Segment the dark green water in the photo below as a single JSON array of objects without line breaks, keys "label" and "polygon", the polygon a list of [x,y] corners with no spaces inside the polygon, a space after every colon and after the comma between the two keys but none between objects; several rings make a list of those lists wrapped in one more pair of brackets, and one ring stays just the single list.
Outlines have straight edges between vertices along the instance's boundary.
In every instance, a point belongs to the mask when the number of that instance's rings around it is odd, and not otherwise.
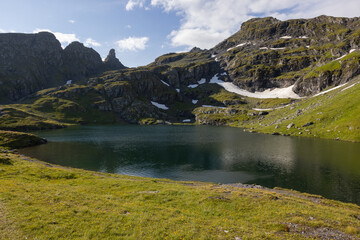
[{"label": "dark green water", "polygon": [[360,144],[325,140],[287,137],[245,133],[241,129],[222,127],[196,126],[147,126],[124,125],[120,126],[86,126],[57,130],[37,132],[37,134],[48,139],[50,143],[43,145],[24,149],[20,152],[50,163],[97,171],[139,176],[161,178],[168,178],[176,180],[191,180],[221,183],[253,183],[269,187],[282,187],[321,195],[325,197],[360,204]]}]

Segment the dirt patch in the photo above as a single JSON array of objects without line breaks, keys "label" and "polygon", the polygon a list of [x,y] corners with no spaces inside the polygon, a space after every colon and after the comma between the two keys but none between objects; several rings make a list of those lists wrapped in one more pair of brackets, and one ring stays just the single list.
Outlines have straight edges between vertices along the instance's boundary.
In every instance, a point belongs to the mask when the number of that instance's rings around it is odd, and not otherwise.
[{"label": "dirt patch", "polygon": [[359,239],[355,237],[344,233],[338,230],[323,227],[319,228],[314,228],[293,223],[286,223],[287,227],[288,226],[290,234],[291,233],[296,233],[306,237],[325,240],[352,240]]}]

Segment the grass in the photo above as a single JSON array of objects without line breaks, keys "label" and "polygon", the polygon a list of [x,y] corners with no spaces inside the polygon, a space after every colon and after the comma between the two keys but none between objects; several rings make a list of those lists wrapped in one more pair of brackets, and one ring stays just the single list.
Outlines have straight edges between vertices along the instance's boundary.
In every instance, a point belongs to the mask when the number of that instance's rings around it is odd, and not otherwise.
[{"label": "grass", "polygon": [[[360,83],[348,89],[342,90],[351,84],[350,82],[348,85],[320,96],[307,98],[295,101],[288,99],[259,99],[245,98],[247,103],[245,106],[231,106],[238,107],[243,110],[234,115],[228,114],[226,110],[206,111],[202,108],[198,108],[194,110],[198,123],[204,124],[225,125],[236,127],[250,128],[253,131],[271,134],[275,132],[285,135],[308,137],[315,137],[360,142]],[[260,115],[256,116],[257,111],[250,110],[253,108],[275,108],[274,110],[268,111],[269,115]],[[291,122],[295,126],[289,129],[287,127]],[[306,127],[302,127],[306,124],[312,122],[313,124]]]},{"label": "grass", "polygon": [[[276,110],[272,112],[253,126],[258,131],[268,133],[279,132],[296,136],[318,137],[330,139],[335,139],[360,142],[360,83],[346,90],[342,91],[346,86],[323,95],[305,99],[285,108]],[[287,130],[287,127],[290,123],[294,123],[295,127]],[[313,122],[313,125],[306,127],[301,127],[310,122]],[[274,128],[278,125],[278,129]]]},{"label": "grass", "polygon": [[[66,169],[10,153],[0,153],[0,157],[9,159],[11,164],[0,164],[0,236],[5,239],[170,239],[306,239],[305,232],[310,229],[316,232],[320,228],[327,228],[330,233],[344,232],[349,237],[359,237],[360,224],[358,218],[360,214],[360,206],[324,199],[320,197],[281,189],[249,189],[209,183],[187,182],[178,182],[162,179],[151,179],[100,173],[74,169]],[[298,230],[291,228],[294,224],[298,226]],[[299,229],[305,229],[303,233]],[[309,236],[314,238],[318,235]]]},{"label": "grass", "polygon": [[15,148],[19,148],[36,145],[43,143],[45,143],[45,140],[32,134],[19,132],[8,131],[4,131],[0,130],[0,147],[10,148],[11,149]]},{"label": "grass", "polygon": [[59,128],[64,127],[64,124],[60,122],[50,118],[45,114],[37,111],[33,111],[30,105],[4,105],[0,107],[0,129],[5,130],[25,131],[32,130],[46,129]]}]

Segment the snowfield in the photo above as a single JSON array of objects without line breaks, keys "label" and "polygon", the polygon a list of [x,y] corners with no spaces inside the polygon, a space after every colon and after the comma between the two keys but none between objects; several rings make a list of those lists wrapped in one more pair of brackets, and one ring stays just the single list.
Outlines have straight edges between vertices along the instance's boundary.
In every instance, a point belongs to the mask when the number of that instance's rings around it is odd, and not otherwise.
[{"label": "snowfield", "polygon": [[[348,55],[349,54],[346,54],[334,60],[335,61],[340,60]],[[350,55],[351,53],[357,50],[355,49],[351,49],[349,52]]]},{"label": "snowfield", "polygon": [[162,80],[160,80],[163,84],[169,87],[170,85],[164,81]]},{"label": "snowfield", "polygon": [[232,47],[226,50],[229,51],[238,47],[241,47],[252,43],[250,42],[247,42],[239,44],[234,47]]},{"label": "snowfield", "polygon": [[215,84],[217,84],[223,87],[226,91],[238,94],[243,96],[257,98],[263,99],[270,98],[287,98],[300,99],[301,97],[295,93],[294,93],[292,89],[294,85],[291,86],[286,88],[276,88],[271,90],[269,89],[262,92],[255,92],[253,93],[246,90],[242,89],[230,82],[225,82],[221,80],[218,79],[217,75],[215,75],[210,81],[210,83]]},{"label": "snowfield", "polygon": [[358,84],[360,82],[356,82],[358,83],[355,83],[341,90],[342,91],[344,91]]},{"label": "snowfield", "polygon": [[187,86],[189,88],[194,88],[198,87],[198,84],[192,84]]},{"label": "snowfield", "polygon": [[272,50],[284,50],[286,48],[269,48]]},{"label": "snowfield", "polygon": [[226,109],[226,107],[215,106],[209,105],[202,105],[202,107],[206,107],[215,108]]},{"label": "snowfield", "polygon": [[153,105],[160,109],[167,110],[169,109],[166,105],[151,101],[152,105]]},{"label": "snowfield", "polygon": [[347,83],[343,84],[342,84],[332,88],[319,93],[314,95],[313,97],[325,94],[326,93],[327,93],[342,87],[346,85]]},{"label": "snowfield", "polygon": [[206,83],[206,79],[204,78],[199,81],[198,82],[199,85]]}]

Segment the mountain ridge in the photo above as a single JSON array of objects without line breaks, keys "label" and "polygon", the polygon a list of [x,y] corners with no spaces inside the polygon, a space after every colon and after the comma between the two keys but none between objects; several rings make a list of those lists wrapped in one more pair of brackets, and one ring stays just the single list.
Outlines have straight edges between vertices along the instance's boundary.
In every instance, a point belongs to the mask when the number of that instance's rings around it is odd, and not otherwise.
[{"label": "mountain ridge", "polygon": [[[97,72],[93,72],[74,84],[56,86],[29,94],[16,104],[0,107],[0,129],[9,130],[21,130],[57,128],[72,124],[104,124],[120,122],[143,124],[176,124],[181,123],[219,125],[241,127],[254,131],[286,135],[320,137],[353,141],[360,141],[359,111],[357,94],[360,71],[360,40],[359,18],[350,19],[321,16],[315,19],[282,21],[272,18],[253,19],[244,23],[241,30],[212,49],[206,50],[195,48],[188,52],[164,54],[148,65],[135,68],[126,68],[115,58],[115,51],[111,50],[104,63],[121,69]],[[81,64],[81,54],[76,54],[76,48],[83,48],[81,43],[69,44],[69,49],[75,48],[73,59],[79,57],[78,70],[82,70],[82,76],[96,67],[100,57],[93,49],[86,52],[94,57]],[[313,35],[304,36],[302,31],[290,37],[290,32],[306,24],[308,29],[316,29]],[[319,92],[323,93],[335,86],[343,88],[313,99]],[[332,134],[324,133],[323,123],[331,124],[337,131],[329,129]],[[346,112],[335,111],[341,104],[345,106]],[[320,113],[323,107],[324,115],[320,118],[313,115]],[[262,32],[265,37],[257,39],[253,37]],[[342,89],[351,95],[342,98]],[[348,30],[344,29],[345,24],[352,25]],[[259,25],[266,29],[253,28]],[[296,127],[287,128],[288,124]],[[291,119],[283,115],[289,114]],[[302,127],[311,122],[310,126]],[[306,104],[315,106],[310,108]]]},{"label": "mountain ridge", "polygon": [[93,49],[85,47],[82,43],[76,42],[71,43],[63,50],[61,44],[52,33],[46,32],[41,32],[35,34],[13,33],[0,33],[0,56],[1,60],[0,77],[0,102],[7,103],[16,101],[35,92],[46,88],[58,86],[65,84],[68,80],[79,81],[100,73],[106,70],[112,70],[126,68],[119,62],[122,65],[110,65],[102,62],[100,55]]}]

